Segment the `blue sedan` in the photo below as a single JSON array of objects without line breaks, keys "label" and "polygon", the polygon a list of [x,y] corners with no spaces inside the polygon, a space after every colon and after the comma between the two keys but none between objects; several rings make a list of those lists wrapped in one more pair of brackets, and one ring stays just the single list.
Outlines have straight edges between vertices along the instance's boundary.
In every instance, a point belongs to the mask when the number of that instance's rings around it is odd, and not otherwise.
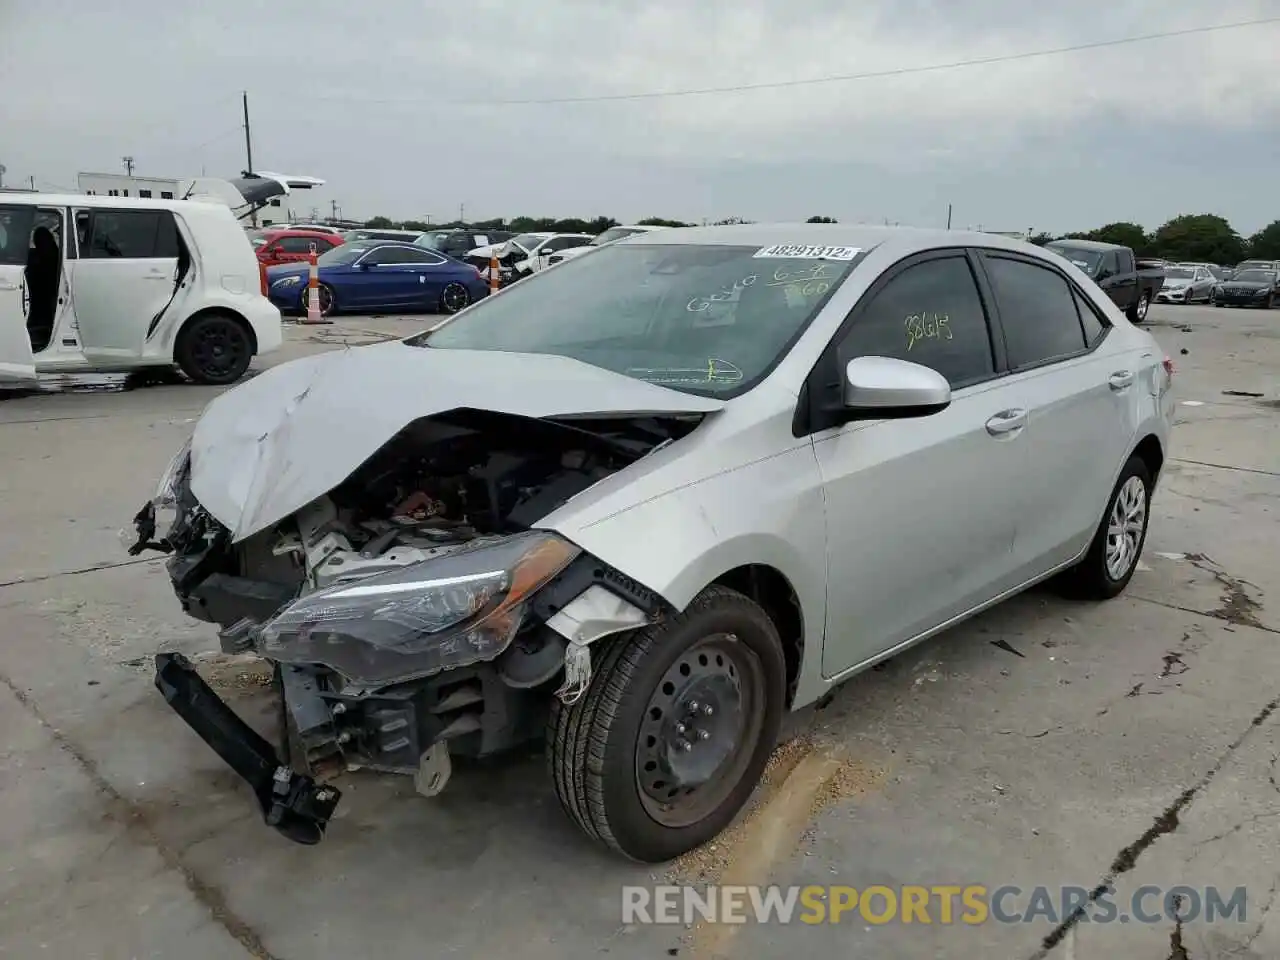
[{"label": "blue sedan", "polygon": [[[401,242],[357,241],[334,248],[318,257],[319,305],[323,316],[340,311],[360,313],[380,311],[436,311],[453,314],[489,293],[488,285],[477,269],[436,251]],[[309,264],[290,264],[267,268],[268,296],[283,312],[305,312],[308,306]]]}]

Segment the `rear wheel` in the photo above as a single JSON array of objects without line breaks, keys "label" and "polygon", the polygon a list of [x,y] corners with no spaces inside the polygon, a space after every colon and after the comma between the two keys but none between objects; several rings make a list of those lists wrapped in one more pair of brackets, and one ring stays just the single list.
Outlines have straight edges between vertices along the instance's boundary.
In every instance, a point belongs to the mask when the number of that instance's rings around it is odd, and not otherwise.
[{"label": "rear wheel", "polygon": [[1145,541],[1148,525],[1152,487],[1152,476],[1145,462],[1136,455],[1130,458],[1121,473],[1089,550],[1077,566],[1068,571],[1065,580],[1070,592],[1082,598],[1101,600],[1115,597],[1126,588],[1136,569]]},{"label": "rear wheel", "polygon": [[548,729],[548,753],[555,790],[565,811],[589,837],[632,859],[650,864],[670,860],[711,840],[729,825],[755,789],[777,738],[785,705],[785,664],[779,633],[763,610],[746,596],[720,586],[704,590],[683,614],[605,645],[586,694],[571,706],[554,699]]},{"label": "rear wheel", "polygon": [[470,304],[472,295],[462,283],[452,282],[445,286],[441,293],[440,300],[440,308],[442,312],[449,314],[455,314]]},{"label": "rear wheel", "polygon": [[202,314],[189,322],[180,332],[175,345],[174,359],[183,373],[195,383],[206,385],[226,385],[236,382],[244,375],[252,359],[254,351],[252,337],[245,322],[238,317],[222,312]]},{"label": "rear wheel", "polygon": [[1131,322],[1136,324],[1145,322],[1150,304],[1150,295],[1144,291],[1140,296],[1136,304],[1129,308],[1127,312],[1127,317]]}]

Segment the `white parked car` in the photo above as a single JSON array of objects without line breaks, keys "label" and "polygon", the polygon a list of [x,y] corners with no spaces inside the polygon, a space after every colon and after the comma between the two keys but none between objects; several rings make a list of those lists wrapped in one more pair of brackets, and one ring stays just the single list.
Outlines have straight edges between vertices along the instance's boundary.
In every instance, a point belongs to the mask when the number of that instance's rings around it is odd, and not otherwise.
[{"label": "white parked car", "polygon": [[636,234],[666,229],[660,226],[638,225],[620,225],[608,229],[595,237],[586,245],[571,247],[552,253],[548,260],[548,265],[553,265],[576,257],[602,246]]},{"label": "white parked car", "polygon": [[149,367],[178,366],[194,383],[226,385],[242,378],[253,356],[277,350],[282,343],[281,314],[262,293],[258,263],[248,237],[228,206],[216,200],[155,200],[83,195],[26,194],[0,197],[0,382],[29,382],[44,374],[133,371]]},{"label": "white parked car", "polygon": [[[509,282],[537,272],[547,266],[550,259],[557,252],[587,244],[591,239],[590,235],[547,232],[532,232],[517,235],[504,243],[474,250],[467,256],[484,258],[495,256],[502,262],[504,271],[504,282]],[[487,268],[481,271],[487,276]]]}]

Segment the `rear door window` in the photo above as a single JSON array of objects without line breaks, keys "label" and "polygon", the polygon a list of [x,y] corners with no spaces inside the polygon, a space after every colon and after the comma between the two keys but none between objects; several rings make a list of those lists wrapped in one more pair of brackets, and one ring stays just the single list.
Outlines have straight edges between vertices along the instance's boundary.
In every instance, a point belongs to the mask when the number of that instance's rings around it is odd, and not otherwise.
[{"label": "rear door window", "polygon": [[176,256],[176,231],[171,212],[156,210],[121,210],[100,209],[91,211],[88,246],[84,256],[94,259],[145,259]]},{"label": "rear door window", "polygon": [[1025,261],[986,253],[983,260],[994,291],[1006,342],[1009,366],[1016,370],[1067,357],[1085,350],[1087,345],[1074,295],[1066,279],[1051,269]]},{"label": "rear door window", "polygon": [[284,237],[279,240],[277,247],[281,253],[296,254],[309,254],[314,247],[319,253],[323,248],[323,242],[317,238],[292,236],[294,237]]}]

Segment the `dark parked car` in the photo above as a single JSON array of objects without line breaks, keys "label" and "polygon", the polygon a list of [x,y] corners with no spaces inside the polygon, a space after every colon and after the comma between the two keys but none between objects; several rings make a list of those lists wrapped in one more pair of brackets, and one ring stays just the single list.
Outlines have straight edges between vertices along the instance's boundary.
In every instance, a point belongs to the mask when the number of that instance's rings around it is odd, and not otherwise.
[{"label": "dark parked car", "polygon": [[1214,288],[1212,298],[1213,304],[1218,307],[1231,306],[1249,306],[1271,308],[1280,300],[1280,272],[1267,269],[1248,268],[1237,271],[1232,278]]},{"label": "dark parked car", "polygon": [[[335,247],[318,258],[318,297],[320,313],[326,316],[340,310],[354,312],[428,310],[453,314],[489,293],[489,288],[476,269],[437,252],[408,244],[372,240],[348,243]],[[296,266],[291,264],[267,268],[268,296],[283,312],[307,312],[309,265]]]},{"label": "dark parked car", "polygon": [[514,236],[514,232],[501,230],[491,231],[465,230],[455,230],[432,231],[423,234],[413,242],[417,245],[437,250],[451,257],[481,266],[481,264],[467,260],[468,254],[478,248],[506,242]]},{"label": "dark parked car", "polygon": [[1124,311],[1131,322],[1140,323],[1145,320],[1148,308],[1164,285],[1165,269],[1159,261],[1139,260],[1131,248],[1102,242],[1073,239],[1060,239],[1046,244],[1046,248],[1068,260],[1097,283],[1117,306]]}]

